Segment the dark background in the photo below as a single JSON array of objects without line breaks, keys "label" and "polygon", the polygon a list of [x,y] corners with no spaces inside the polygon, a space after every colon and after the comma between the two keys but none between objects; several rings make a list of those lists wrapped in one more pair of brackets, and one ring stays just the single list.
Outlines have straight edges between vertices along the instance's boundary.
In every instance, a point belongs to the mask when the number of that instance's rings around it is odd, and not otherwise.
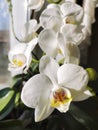
[{"label": "dark background", "polygon": [[[87,63],[87,67],[94,68],[98,73],[98,8],[96,8],[95,15],[96,22],[92,25],[92,33],[91,40],[91,44],[88,48]],[[98,78],[97,80],[90,83],[89,82],[89,86],[93,88],[93,90],[95,90],[97,97],[95,97],[89,98],[89,99],[82,102],[75,103],[81,108],[79,109],[82,109],[83,110],[92,117],[94,118],[94,120],[98,122]]]},{"label": "dark background", "polygon": [[96,21],[92,26],[92,33],[91,40],[91,44],[88,51],[88,65],[96,69],[97,73],[98,71],[98,8],[96,8],[95,17]]}]

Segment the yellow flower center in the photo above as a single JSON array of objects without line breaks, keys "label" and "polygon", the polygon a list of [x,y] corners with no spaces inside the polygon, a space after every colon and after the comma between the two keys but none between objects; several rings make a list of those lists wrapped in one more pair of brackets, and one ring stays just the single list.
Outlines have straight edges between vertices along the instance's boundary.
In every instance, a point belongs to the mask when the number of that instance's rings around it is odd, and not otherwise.
[{"label": "yellow flower center", "polygon": [[26,60],[26,59],[25,55],[21,54],[16,54],[18,55],[14,55],[12,60],[13,64],[19,67],[21,67],[25,64]]},{"label": "yellow flower center", "polygon": [[58,107],[62,104],[64,104],[71,101],[72,99],[71,95],[61,88],[57,89],[57,90],[53,92],[52,99],[51,97],[50,103],[52,107]]},{"label": "yellow flower center", "polygon": [[23,66],[24,62],[23,64],[23,61],[17,59],[13,59],[13,63],[16,65],[20,67]]}]

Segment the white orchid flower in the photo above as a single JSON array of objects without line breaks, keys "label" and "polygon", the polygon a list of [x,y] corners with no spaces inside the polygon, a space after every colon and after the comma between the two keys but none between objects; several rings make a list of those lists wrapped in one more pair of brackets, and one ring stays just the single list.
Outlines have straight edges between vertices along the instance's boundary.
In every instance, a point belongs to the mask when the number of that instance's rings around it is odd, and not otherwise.
[{"label": "white orchid flower", "polygon": [[[73,42],[69,41],[67,42],[63,34],[61,33],[58,34],[58,39],[60,54],[59,55],[62,55],[63,57],[64,62],[67,63],[79,64],[80,62],[80,51],[77,45],[76,46]],[[60,60],[56,60],[58,61],[62,60],[62,58],[58,59]],[[58,58],[58,56],[57,54],[57,57],[55,58]]]},{"label": "white orchid flower", "polygon": [[21,97],[22,100],[24,104],[28,106],[28,107],[35,108],[35,122],[40,121],[46,118],[52,113],[55,108],[59,110],[60,112],[64,112],[68,111],[71,101],[75,101],[84,100],[93,95],[91,93],[86,87],[88,82],[88,75],[86,71],[81,67],[77,65],[73,64],[65,64],[60,67],[59,66],[55,60],[47,56],[44,56],[40,61],[39,69],[40,73],[41,74],[38,74],[29,79],[25,84],[22,90]]},{"label": "white orchid flower", "polygon": [[36,32],[39,28],[40,27],[39,24],[38,24],[36,19],[31,19],[33,20],[30,20],[26,23],[25,24],[23,27],[22,32],[21,30],[21,35],[20,40],[26,43],[30,42],[32,40],[37,37],[37,33]]},{"label": "white orchid flower", "polygon": [[41,25],[43,28],[52,29],[55,31],[56,31],[60,30],[61,26],[62,26],[66,24],[80,24],[82,22],[83,14],[83,8],[78,5],[77,4],[73,2],[68,2],[68,1],[60,5],[50,4],[42,13],[40,17],[40,21]]},{"label": "white orchid flower", "polygon": [[20,44],[20,43],[15,46],[15,47],[10,50],[8,55],[10,63],[9,64],[8,70],[11,71],[13,77],[14,76],[18,74],[22,74],[24,70],[25,68],[25,70],[28,69],[29,66],[32,59],[32,57],[31,53],[35,46],[36,46],[37,42],[37,38],[35,38],[35,39],[27,44],[24,43]]},{"label": "white orchid flower", "polygon": [[83,40],[84,36],[82,31],[83,27],[84,26],[80,26],[71,24],[72,25],[68,24],[66,26],[62,26],[61,29],[61,31],[60,31],[63,35],[65,37],[66,41],[72,42],[77,45],[79,45]]},{"label": "white orchid flower", "polygon": [[[74,43],[76,40],[76,37],[78,41],[78,36],[79,34],[74,32],[74,34],[71,30],[69,34],[67,33],[66,32],[63,36],[63,33],[59,33],[57,34],[52,30],[46,29],[44,30],[40,33],[38,39],[39,41],[39,45],[44,52],[49,56],[54,57],[52,58],[57,58],[58,60],[59,61],[63,59],[65,59],[63,60],[67,63],[72,63],[79,64],[80,56],[80,54],[78,46],[75,44]],[[75,40],[72,40],[72,38],[75,39]],[[68,36],[66,36],[67,34]],[[68,37],[68,39],[66,38]],[[58,58],[59,57],[61,58]]]},{"label": "white orchid flower", "polygon": [[28,8],[32,9],[37,11],[41,9],[45,1],[46,0],[29,0],[28,4]]}]

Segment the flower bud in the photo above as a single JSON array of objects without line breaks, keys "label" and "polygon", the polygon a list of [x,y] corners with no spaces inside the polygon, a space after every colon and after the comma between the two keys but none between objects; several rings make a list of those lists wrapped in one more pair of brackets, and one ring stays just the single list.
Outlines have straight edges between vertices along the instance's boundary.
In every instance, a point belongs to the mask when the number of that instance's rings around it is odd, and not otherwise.
[{"label": "flower bud", "polygon": [[87,68],[86,70],[89,76],[89,80],[92,81],[97,79],[98,77],[98,75],[96,71],[92,68]]}]

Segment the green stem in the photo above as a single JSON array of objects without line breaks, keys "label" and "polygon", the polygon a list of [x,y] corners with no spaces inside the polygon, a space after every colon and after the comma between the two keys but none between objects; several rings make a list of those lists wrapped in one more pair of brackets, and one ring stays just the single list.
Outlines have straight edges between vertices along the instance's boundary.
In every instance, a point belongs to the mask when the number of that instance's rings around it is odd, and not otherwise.
[{"label": "green stem", "polygon": [[39,60],[39,59],[36,54],[32,51],[32,55],[37,59],[35,60]]}]

